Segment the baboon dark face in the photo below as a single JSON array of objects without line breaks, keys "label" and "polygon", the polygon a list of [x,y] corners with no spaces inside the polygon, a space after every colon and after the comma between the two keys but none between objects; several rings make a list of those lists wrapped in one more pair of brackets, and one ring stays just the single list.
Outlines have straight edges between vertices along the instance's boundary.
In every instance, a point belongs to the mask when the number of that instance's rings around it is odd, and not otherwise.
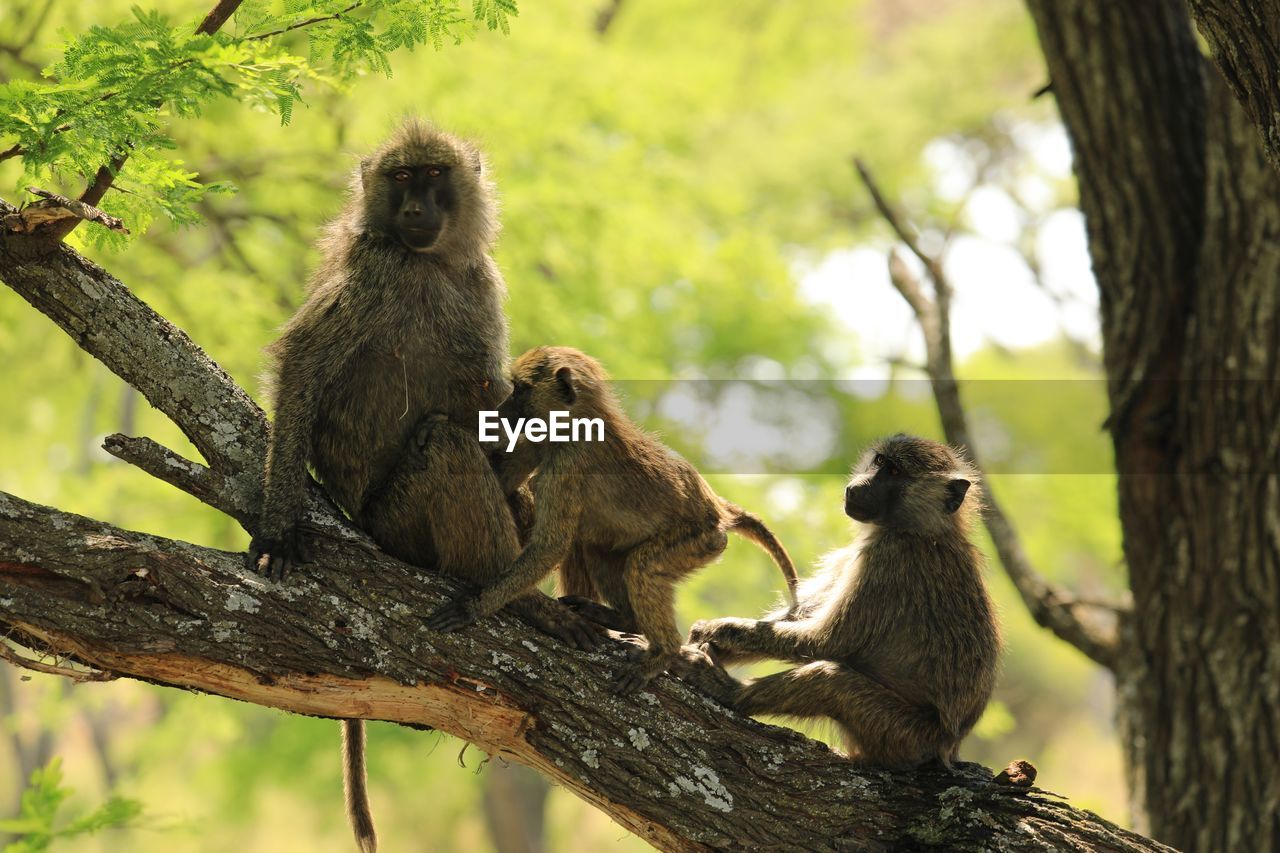
[{"label": "baboon dark face", "polygon": [[848,485],[845,495],[845,513],[858,522],[869,523],[880,522],[892,516],[907,484],[907,477],[898,464],[881,453],[876,453],[872,458],[871,466],[874,473],[869,471]]},{"label": "baboon dark face", "polygon": [[450,166],[445,164],[427,164],[423,165],[391,165],[381,177],[386,183],[386,222],[388,231],[395,234],[408,249],[417,252],[430,251],[438,241],[457,205],[457,194],[454,190]]},{"label": "baboon dark face", "polygon": [[483,160],[478,151],[468,143],[441,132],[422,122],[408,121],[379,148],[361,161],[357,191],[360,197],[362,229],[417,253],[433,253],[464,264],[487,253],[497,229],[493,188],[486,178]]},{"label": "baboon dark face", "polygon": [[908,436],[895,436],[878,443],[865,454],[846,490],[845,511],[848,516],[862,523],[905,526],[924,531],[933,529],[937,521],[953,514],[960,508],[971,485],[969,467],[944,445]]}]

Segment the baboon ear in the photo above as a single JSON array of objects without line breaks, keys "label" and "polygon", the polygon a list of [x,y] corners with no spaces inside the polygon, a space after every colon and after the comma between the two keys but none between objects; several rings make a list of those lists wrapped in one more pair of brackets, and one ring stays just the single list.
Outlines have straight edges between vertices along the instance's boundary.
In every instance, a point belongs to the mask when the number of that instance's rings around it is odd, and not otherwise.
[{"label": "baboon ear", "polygon": [[953,479],[946,484],[946,496],[944,500],[944,505],[948,513],[955,513],[961,505],[968,490],[971,484],[970,481],[963,479]]},{"label": "baboon ear", "polygon": [[575,400],[577,395],[576,384],[576,379],[571,368],[567,366],[562,366],[556,370],[555,377],[562,396],[567,404],[572,404]]},{"label": "baboon ear", "polygon": [[368,189],[372,167],[372,162],[371,158],[365,157],[361,158],[359,168],[360,168],[361,184],[362,189]]}]

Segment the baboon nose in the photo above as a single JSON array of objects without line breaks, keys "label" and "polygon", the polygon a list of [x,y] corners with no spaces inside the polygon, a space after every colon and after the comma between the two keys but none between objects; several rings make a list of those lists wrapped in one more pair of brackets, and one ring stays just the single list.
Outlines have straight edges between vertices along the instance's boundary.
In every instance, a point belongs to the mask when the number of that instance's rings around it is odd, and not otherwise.
[{"label": "baboon nose", "polygon": [[407,218],[417,218],[422,216],[424,211],[421,205],[416,203],[406,206],[401,213]]}]

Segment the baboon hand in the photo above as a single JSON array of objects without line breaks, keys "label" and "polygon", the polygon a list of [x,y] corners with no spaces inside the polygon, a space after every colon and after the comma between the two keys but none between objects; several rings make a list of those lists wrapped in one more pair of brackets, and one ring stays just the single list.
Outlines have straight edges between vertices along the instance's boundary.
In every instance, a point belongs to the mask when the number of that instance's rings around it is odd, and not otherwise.
[{"label": "baboon hand", "polygon": [[412,453],[418,455],[424,455],[431,442],[433,434],[437,427],[448,422],[448,417],[444,413],[434,412],[426,415],[419,421],[410,437],[408,450]]},{"label": "baboon hand", "polygon": [[739,646],[755,625],[754,620],[730,617],[718,619],[700,621],[691,626],[688,642],[693,645],[706,645],[716,648],[726,649]]},{"label": "baboon hand", "polygon": [[253,537],[245,556],[246,569],[263,575],[269,580],[276,582],[283,582],[295,566],[311,561],[310,551],[303,539],[300,526],[294,524],[281,533],[273,535],[261,534]]},{"label": "baboon hand", "polygon": [[669,651],[655,648],[651,645],[646,653],[633,662],[629,663],[614,677],[611,687],[612,692],[618,695],[629,695],[647,687],[659,676],[666,672],[670,666],[678,661],[682,656],[681,650]]},{"label": "baboon hand", "polygon": [[705,657],[709,661],[712,666],[722,668],[725,666],[718,649],[713,643],[700,643],[695,646]]},{"label": "baboon hand", "polygon": [[429,630],[444,633],[454,632],[475,623],[479,617],[478,599],[472,596],[465,596],[457,599],[444,606],[428,617],[425,624]]}]

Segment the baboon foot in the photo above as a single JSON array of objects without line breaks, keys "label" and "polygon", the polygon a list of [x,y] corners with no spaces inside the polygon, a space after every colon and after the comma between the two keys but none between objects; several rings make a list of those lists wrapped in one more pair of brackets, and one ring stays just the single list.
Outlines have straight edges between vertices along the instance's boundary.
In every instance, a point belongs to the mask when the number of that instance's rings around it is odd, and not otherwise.
[{"label": "baboon foot", "polygon": [[540,594],[524,596],[507,605],[508,610],[515,613],[540,631],[551,636],[572,647],[584,651],[594,651],[607,640],[604,629],[544,596]]},{"label": "baboon foot", "polygon": [[245,564],[247,569],[260,574],[274,582],[283,582],[296,565],[311,562],[310,550],[303,538],[300,525],[294,525],[278,535],[271,536],[263,535],[254,536],[245,555]]},{"label": "baboon foot", "polygon": [[576,613],[597,624],[609,629],[621,632],[633,632],[637,629],[632,620],[627,620],[615,609],[584,596],[569,595],[560,597],[558,601]]},{"label": "baboon foot", "polygon": [[688,665],[682,669],[680,674],[683,679],[721,704],[731,708],[736,708],[737,697],[742,685],[717,662],[707,646],[694,648],[688,647],[682,648],[682,656]]},{"label": "baboon foot", "polygon": [[671,654],[656,654],[648,653],[640,661],[626,666],[614,680],[612,686],[612,692],[618,695],[630,695],[648,686],[653,680],[666,671],[677,655]]},{"label": "baboon foot", "polygon": [[535,620],[535,627],[574,648],[584,651],[595,651],[606,639],[602,627],[570,610],[566,609],[554,618],[543,620]]}]

